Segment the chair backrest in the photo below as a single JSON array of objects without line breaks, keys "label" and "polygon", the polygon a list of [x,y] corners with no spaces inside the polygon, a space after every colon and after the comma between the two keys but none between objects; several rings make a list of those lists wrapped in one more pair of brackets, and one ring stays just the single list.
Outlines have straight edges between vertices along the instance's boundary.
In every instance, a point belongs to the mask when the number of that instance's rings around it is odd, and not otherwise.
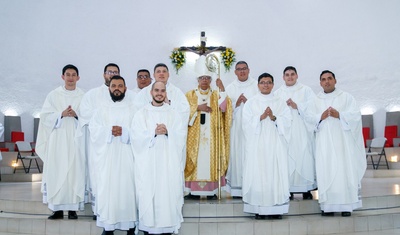
[{"label": "chair backrest", "polygon": [[363,126],[362,131],[364,142],[365,147],[367,147],[366,142],[366,141],[370,139],[370,128],[368,127],[364,127]]},{"label": "chair backrest", "polygon": [[385,126],[384,136],[388,139],[387,140],[386,147],[393,147],[393,138],[395,138],[397,137],[398,129],[397,125],[394,125],[390,126]]},{"label": "chair backrest", "polygon": [[14,131],[12,131],[11,134],[11,142],[15,142],[14,143],[18,141],[24,141],[24,132]]},{"label": "chair backrest", "polygon": [[387,140],[385,137],[379,137],[372,139],[372,141],[370,147],[373,148],[382,148],[384,147]]},{"label": "chair backrest", "polygon": [[17,141],[16,144],[19,152],[20,151],[24,151],[24,152],[28,151],[32,152],[32,148],[29,142],[21,141]]}]

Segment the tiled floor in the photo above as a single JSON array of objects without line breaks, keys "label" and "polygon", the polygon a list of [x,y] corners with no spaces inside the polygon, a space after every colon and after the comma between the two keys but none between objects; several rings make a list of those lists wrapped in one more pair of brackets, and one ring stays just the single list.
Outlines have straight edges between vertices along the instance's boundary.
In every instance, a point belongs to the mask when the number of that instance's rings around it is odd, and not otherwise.
[{"label": "tiled floor", "polygon": [[[198,234],[207,234],[206,231],[217,231],[217,234],[235,234],[230,232],[236,231],[236,234],[245,234],[250,230],[254,232],[251,234],[258,234],[256,229],[267,229],[276,231],[276,228],[260,228],[263,226],[280,226],[281,223],[262,223],[256,224],[249,218],[244,219],[245,223],[237,223],[233,220],[226,223],[218,223],[218,219],[212,218],[201,218],[201,225],[197,224],[198,216],[208,207],[215,207],[215,205],[203,205],[200,211],[197,211],[198,214],[190,214],[190,207],[197,208],[200,201],[188,200],[184,202],[186,215],[185,222],[187,222],[182,228],[182,234],[192,234],[183,232],[186,230],[193,231],[192,229],[198,230]],[[15,200],[32,201],[43,206],[41,203],[42,199],[42,195],[40,191],[41,183],[8,183],[0,182],[0,199],[7,200]],[[371,178],[365,177],[362,182],[362,195],[366,200],[369,197],[396,195],[400,195],[400,178]],[[216,203],[223,204],[216,207],[216,214],[221,216],[235,214],[235,208],[241,208],[241,200],[222,199]],[[400,234],[400,229],[395,229],[365,232],[347,233],[335,233],[336,229],[332,225],[332,234],[367,235],[379,235]],[[296,222],[292,220],[298,220],[300,227],[305,225],[300,224],[302,217],[291,216],[282,221],[282,223],[291,221],[291,226],[296,226]],[[10,233],[0,232],[0,235],[12,235],[17,233]],[[312,220],[313,216],[317,218],[322,218],[318,215],[312,215],[307,218]],[[199,204],[208,204],[207,200],[201,200]],[[286,230],[284,234],[287,234],[287,225],[281,228]],[[232,205],[224,207],[224,203]],[[318,197],[317,191],[313,196]],[[337,223],[332,220],[327,222]],[[232,227],[232,222],[236,225]],[[301,197],[300,193],[297,197]],[[364,212],[367,216],[368,212]],[[0,208],[1,211],[5,208]],[[243,233],[238,232],[243,230]],[[46,217],[45,213],[43,216]]]}]

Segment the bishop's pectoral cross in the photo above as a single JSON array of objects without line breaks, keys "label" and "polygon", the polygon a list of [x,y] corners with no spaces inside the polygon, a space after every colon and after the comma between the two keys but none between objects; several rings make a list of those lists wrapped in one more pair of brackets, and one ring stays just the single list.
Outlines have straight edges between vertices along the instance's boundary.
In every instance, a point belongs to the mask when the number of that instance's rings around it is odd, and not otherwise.
[{"label": "bishop's pectoral cross", "polygon": [[216,46],[211,46],[207,47],[206,44],[206,40],[205,33],[203,30],[201,33],[200,42],[201,40],[200,46],[195,46],[187,47],[183,46],[178,49],[182,51],[187,51],[195,53],[201,56],[202,55],[206,55],[215,51],[222,51],[226,50],[226,47],[222,46],[214,47]]}]

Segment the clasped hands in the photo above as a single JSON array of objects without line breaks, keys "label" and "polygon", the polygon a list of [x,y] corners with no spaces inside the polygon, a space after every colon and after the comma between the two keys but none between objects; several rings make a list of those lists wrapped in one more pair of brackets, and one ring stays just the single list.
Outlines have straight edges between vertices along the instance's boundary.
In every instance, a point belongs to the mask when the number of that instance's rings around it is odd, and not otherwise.
[{"label": "clasped hands", "polygon": [[120,126],[112,126],[112,135],[116,137],[119,136],[123,135],[122,134],[122,127]]},{"label": "clasped hands", "polygon": [[275,117],[273,114],[273,112],[270,107],[267,107],[263,113],[260,117],[260,121],[263,120],[268,117],[273,121],[275,121],[276,118]]},{"label": "clasped hands", "polygon": [[77,116],[76,112],[72,109],[71,105],[69,105],[62,113],[62,117],[77,117]]},{"label": "clasped hands", "polygon": [[247,102],[247,98],[245,97],[243,93],[242,93],[238,98],[236,102],[236,107],[240,106],[241,104],[242,103],[246,103]]},{"label": "clasped hands", "polygon": [[155,130],[155,134],[158,135],[167,135],[168,133],[168,131],[165,125],[166,124],[155,124],[157,125]]},{"label": "clasped hands", "polygon": [[335,109],[331,107],[330,107],[324,111],[321,116],[321,120],[324,120],[330,116],[336,118],[340,119],[340,115],[339,112]]}]

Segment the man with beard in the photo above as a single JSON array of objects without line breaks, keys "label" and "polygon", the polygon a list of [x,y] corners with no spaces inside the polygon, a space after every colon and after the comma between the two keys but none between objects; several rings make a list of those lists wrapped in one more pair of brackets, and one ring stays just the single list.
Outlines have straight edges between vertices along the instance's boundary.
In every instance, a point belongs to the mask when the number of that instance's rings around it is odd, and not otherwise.
[{"label": "man with beard", "polygon": [[[88,126],[90,125],[90,121],[96,109],[103,104],[108,102],[110,98],[109,90],[109,86],[111,78],[116,75],[120,75],[120,69],[118,65],[114,63],[108,63],[104,68],[103,76],[104,82],[101,86],[92,89],[85,93],[82,99],[80,107],[80,111],[81,115],[79,121],[80,128],[78,129],[77,134],[80,143],[79,148],[82,155],[86,157],[87,165],[87,180],[86,185],[87,194],[90,194],[90,200],[92,205],[92,209],[94,214],[93,219],[96,220],[96,178],[93,176],[97,168],[96,166],[97,158],[92,155],[94,147],[90,145],[90,133],[88,130]],[[129,96],[129,100],[133,101],[134,95],[132,91],[127,91],[127,99]]]},{"label": "man with beard", "polygon": [[151,84],[152,80],[150,74],[150,72],[146,69],[139,69],[137,73],[137,87],[134,88],[133,91],[136,95],[137,94],[144,88]]},{"label": "man with beard", "polygon": [[139,216],[139,229],[145,232],[145,234],[166,234],[177,233],[183,221],[182,213],[183,199],[183,181],[181,173],[181,166],[184,161],[183,148],[184,150],[186,131],[186,125],[181,119],[180,114],[169,105],[164,102],[166,95],[166,85],[162,82],[155,82],[151,87],[152,102],[141,109],[135,115],[132,124],[132,144],[135,161],[135,176]]},{"label": "man with beard", "polygon": [[55,212],[48,219],[63,219],[63,210],[68,210],[68,219],[78,219],[76,211],[84,209],[85,175],[85,161],[84,156],[80,155],[78,151],[77,144],[74,138],[80,116],[78,110],[84,92],[75,85],[80,78],[78,68],[73,65],[66,65],[62,71],[62,78],[64,81],[64,85],[57,88],[48,94],[41,110],[36,147],[36,151],[43,161],[44,165],[41,190],[43,194],[43,202],[48,204],[49,209]]},{"label": "man with beard", "polygon": [[134,115],[131,107],[132,103],[125,96],[126,89],[125,80],[119,75],[111,77],[109,88],[109,96],[111,97],[98,108],[90,121],[89,129],[91,143],[93,147],[93,158],[96,158],[96,168],[94,174],[96,181],[96,200],[97,226],[105,228],[103,234],[113,234],[115,229],[124,230],[128,230],[127,234],[134,235],[135,225],[137,218],[136,200],[135,197],[134,164],[133,153],[130,144],[130,125]]}]

